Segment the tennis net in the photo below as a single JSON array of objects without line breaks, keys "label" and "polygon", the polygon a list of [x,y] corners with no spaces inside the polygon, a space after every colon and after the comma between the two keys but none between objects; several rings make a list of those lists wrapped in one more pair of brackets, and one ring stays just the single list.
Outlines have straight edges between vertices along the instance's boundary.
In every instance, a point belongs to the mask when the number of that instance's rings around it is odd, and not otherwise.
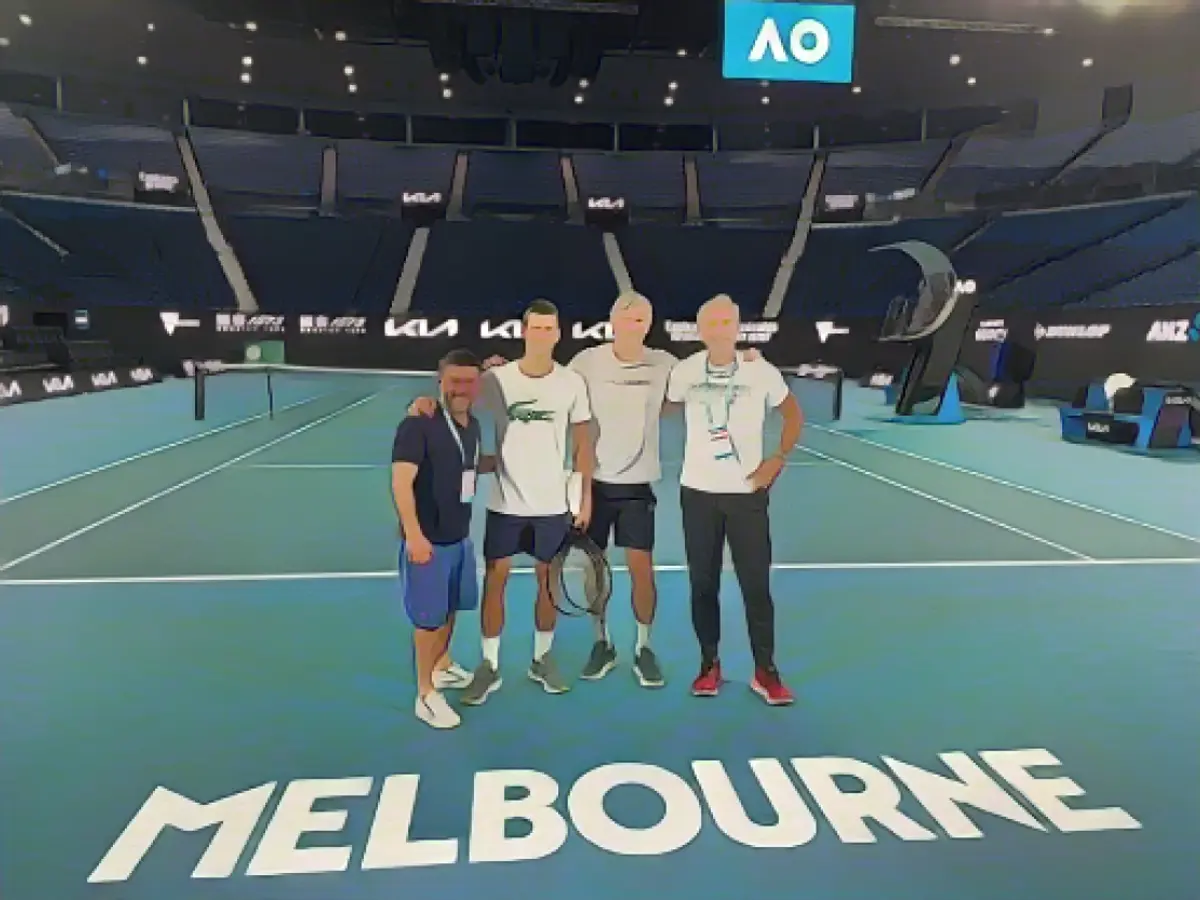
[{"label": "tennis net", "polygon": [[[275,363],[241,363],[197,366],[194,371],[195,419],[224,422],[261,414],[271,417],[293,410],[304,409],[317,414],[329,403],[340,405],[386,393],[394,406],[402,409],[417,396],[436,394],[436,373],[431,371],[342,368]],[[834,422],[841,417],[844,374],[836,367],[817,364],[783,370],[790,387],[797,397],[808,420],[820,423]]]}]

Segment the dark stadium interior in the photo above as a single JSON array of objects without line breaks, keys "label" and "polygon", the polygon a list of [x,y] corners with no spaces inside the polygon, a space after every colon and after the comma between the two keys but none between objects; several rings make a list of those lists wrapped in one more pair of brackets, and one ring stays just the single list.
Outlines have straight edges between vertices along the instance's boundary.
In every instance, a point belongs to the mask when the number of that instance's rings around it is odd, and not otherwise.
[{"label": "dark stadium interior", "polygon": [[[809,80],[795,33],[758,77],[727,77],[731,9],[818,15],[829,6],[746,0],[0,0],[0,895],[6,900],[356,900],[440,895],[516,900],[541,889],[569,900],[739,900],[761,895],[818,900],[1186,900],[1196,886],[1200,483],[1200,3],[1190,0],[825,0],[855,10],[851,78]],[[648,696],[619,675],[548,701],[514,670],[502,695],[445,739],[412,722],[408,624],[396,596],[396,523],[384,455],[398,424],[449,348],[512,357],[521,352],[520,314],[537,297],[562,309],[561,362],[610,336],[613,299],[634,288],[654,303],[650,345],[692,353],[699,305],[723,292],[740,304],[744,340],[785,373],[809,420],[770,503],[780,662],[799,698],[781,717],[735,694],[698,710],[685,691],[696,664],[678,486],[685,426],[664,417],[656,573],[667,690]],[[529,568],[511,586],[505,666],[522,665],[532,624]],[[729,670],[750,666],[733,572],[723,585]],[[618,641],[632,646],[628,576],[615,557]],[[562,656],[586,658],[591,625],[564,624]],[[580,786],[605,767],[629,779],[598,800]],[[480,654],[475,615],[454,640],[464,665]]]}]

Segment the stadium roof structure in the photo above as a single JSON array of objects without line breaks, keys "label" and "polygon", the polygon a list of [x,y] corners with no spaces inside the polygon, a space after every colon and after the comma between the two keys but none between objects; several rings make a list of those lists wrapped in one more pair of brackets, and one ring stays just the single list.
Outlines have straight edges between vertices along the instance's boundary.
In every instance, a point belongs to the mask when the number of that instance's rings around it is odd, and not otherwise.
[{"label": "stadium roof structure", "polygon": [[721,0],[145,0],[0,0],[0,101],[46,103],[44,84],[26,76],[50,76],[76,112],[119,114],[177,105],[179,96],[333,109],[455,116],[503,115],[584,121],[711,122],[734,120],[815,122],[826,117],[880,117],[891,111],[1006,106],[1051,96],[1099,98],[1107,87],[1146,82],[1179,109],[1200,107],[1195,48],[1200,45],[1200,5],[1188,0],[859,0],[857,61],[852,85],[820,85],[721,79]]}]

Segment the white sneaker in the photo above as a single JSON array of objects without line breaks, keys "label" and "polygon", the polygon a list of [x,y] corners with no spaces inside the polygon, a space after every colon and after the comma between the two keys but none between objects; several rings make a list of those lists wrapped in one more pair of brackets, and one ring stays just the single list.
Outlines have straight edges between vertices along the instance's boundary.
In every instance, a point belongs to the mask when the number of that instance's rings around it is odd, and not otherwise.
[{"label": "white sneaker", "polygon": [[446,690],[461,690],[471,683],[473,674],[458,664],[452,662],[446,669],[433,672],[433,681],[435,689],[439,691]]},{"label": "white sneaker", "polygon": [[417,718],[436,729],[451,729],[461,724],[461,718],[449,705],[441,693],[435,690],[424,697],[416,699],[415,711]]}]

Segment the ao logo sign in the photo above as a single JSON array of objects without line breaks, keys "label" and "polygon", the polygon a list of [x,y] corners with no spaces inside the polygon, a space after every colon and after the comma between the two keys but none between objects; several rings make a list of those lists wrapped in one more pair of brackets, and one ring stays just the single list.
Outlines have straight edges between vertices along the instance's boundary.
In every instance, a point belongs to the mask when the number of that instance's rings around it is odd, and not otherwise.
[{"label": "ao logo sign", "polygon": [[848,83],[852,80],[855,33],[855,7],[849,4],[765,3],[760,0],[726,0],[723,75],[730,79],[741,79]]}]

